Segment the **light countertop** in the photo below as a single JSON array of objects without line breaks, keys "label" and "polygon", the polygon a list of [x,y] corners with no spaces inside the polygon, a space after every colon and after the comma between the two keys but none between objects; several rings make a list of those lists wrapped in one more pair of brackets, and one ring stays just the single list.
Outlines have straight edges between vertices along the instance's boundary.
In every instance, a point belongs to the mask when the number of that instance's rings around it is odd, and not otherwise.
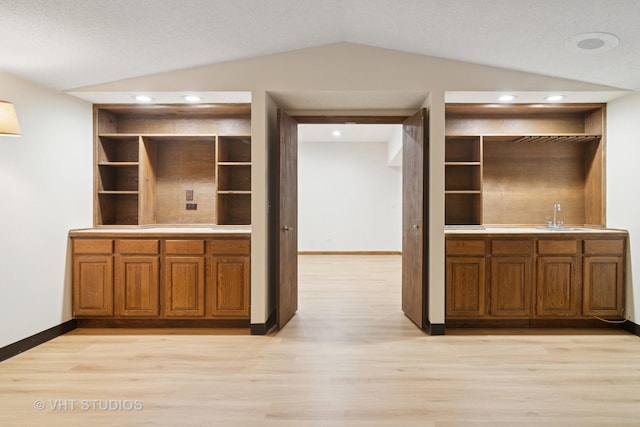
[{"label": "light countertop", "polygon": [[251,235],[251,225],[207,225],[203,226],[155,226],[107,227],[80,229],[69,230],[69,236],[74,237],[93,236],[130,235],[158,236],[173,235],[191,235],[195,237],[203,235]]},{"label": "light countertop", "polygon": [[487,234],[525,234],[548,235],[571,234],[594,234],[599,233],[622,234],[627,234],[626,230],[606,228],[600,228],[578,227],[567,226],[560,229],[549,229],[545,227],[522,227],[470,226],[447,226],[444,233],[448,235],[465,234],[476,234],[480,235]]}]

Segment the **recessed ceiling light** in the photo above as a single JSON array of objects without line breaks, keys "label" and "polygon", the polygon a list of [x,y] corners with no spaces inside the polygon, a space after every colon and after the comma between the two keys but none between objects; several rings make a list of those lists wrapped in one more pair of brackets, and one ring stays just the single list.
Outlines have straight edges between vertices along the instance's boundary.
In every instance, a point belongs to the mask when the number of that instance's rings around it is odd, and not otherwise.
[{"label": "recessed ceiling light", "polygon": [[155,99],[147,95],[137,95],[133,97],[135,98],[134,99],[139,102],[151,102]]},{"label": "recessed ceiling light", "polygon": [[585,53],[600,53],[614,48],[618,45],[619,41],[618,37],[610,33],[594,32],[589,33],[584,33],[572,37],[565,42],[565,47],[572,52]]},{"label": "recessed ceiling light", "polygon": [[186,95],[182,97],[186,102],[190,102],[195,103],[195,102],[199,102],[203,99],[200,96],[196,95]]},{"label": "recessed ceiling light", "polygon": [[502,95],[497,99],[502,102],[508,102],[512,101],[516,99],[516,96],[514,95]]},{"label": "recessed ceiling light", "polygon": [[341,135],[341,131],[339,130],[334,130],[332,133],[333,136],[336,137],[340,137]]},{"label": "recessed ceiling light", "polygon": [[565,95],[550,95],[546,97],[545,100],[551,102],[555,102],[563,100],[565,97]]}]

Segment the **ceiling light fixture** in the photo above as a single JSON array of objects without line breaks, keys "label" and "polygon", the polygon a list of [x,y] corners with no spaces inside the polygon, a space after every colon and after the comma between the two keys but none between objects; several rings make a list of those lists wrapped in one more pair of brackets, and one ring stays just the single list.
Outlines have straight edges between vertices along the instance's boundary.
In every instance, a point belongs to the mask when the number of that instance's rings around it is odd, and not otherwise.
[{"label": "ceiling light fixture", "polygon": [[546,97],[545,96],[545,100],[549,102],[557,102],[563,100],[565,97],[565,95],[550,95]]},{"label": "ceiling light fixture", "polygon": [[155,99],[150,96],[146,95],[135,95],[134,98],[136,101],[144,103],[152,102]]},{"label": "ceiling light fixture", "polygon": [[507,94],[508,95],[501,95],[498,99],[499,101],[504,102],[508,102],[512,101],[516,99],[516,96]]},{"label": "ceiling light fixture", "polygon": [[181,98],[187,102],[192,103],[196,103],[201,101],[202,99],[200,96],[196,95],[186,95]]},{"label": "ceiling light fixture", "polygon": [[339,130],[334,130],[332,133],[333,136],[336,137],[340,137],[341,135],[341,131]]},{"label": "ceiling light fixture", "polygon": [[565,47],[570,51],[580,53],[600,53],[614,48],[618,45],[619,41],[618,37],[610,33],[594,32],[589,33],[584,33],[572,37],[565,42]]},{"label": "ceiling light fixture", "polygon": [[21,132],[14,105],[10,102],[6,101],[0,101],[0,136],[21,136]]}]

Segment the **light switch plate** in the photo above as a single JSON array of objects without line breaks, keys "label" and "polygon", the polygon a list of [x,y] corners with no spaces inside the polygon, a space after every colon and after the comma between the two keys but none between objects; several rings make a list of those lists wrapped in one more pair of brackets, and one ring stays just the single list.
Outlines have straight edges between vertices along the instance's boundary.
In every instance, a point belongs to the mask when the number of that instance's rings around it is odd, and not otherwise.
[{"label": "light switch plate", "polygon": [[192,189],[188,190],[186,190],[186,201],[193,201],[194,194]]}]

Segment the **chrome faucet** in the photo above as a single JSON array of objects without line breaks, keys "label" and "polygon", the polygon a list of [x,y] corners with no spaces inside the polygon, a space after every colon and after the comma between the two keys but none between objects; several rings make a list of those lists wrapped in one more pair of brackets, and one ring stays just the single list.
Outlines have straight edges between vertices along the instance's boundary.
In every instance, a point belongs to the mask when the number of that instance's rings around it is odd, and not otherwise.
[{"label": "chrome faucet", "polygon": [[549,223],[549,221],[547,222],[547,226],[553,228],[558,228],[562,227],[563,223],[563,221],[561,221],[557,220],[557,213],[561,211],[561,206],[559,202],[555,202],[553,208],[553,218],[552,222]]}]

